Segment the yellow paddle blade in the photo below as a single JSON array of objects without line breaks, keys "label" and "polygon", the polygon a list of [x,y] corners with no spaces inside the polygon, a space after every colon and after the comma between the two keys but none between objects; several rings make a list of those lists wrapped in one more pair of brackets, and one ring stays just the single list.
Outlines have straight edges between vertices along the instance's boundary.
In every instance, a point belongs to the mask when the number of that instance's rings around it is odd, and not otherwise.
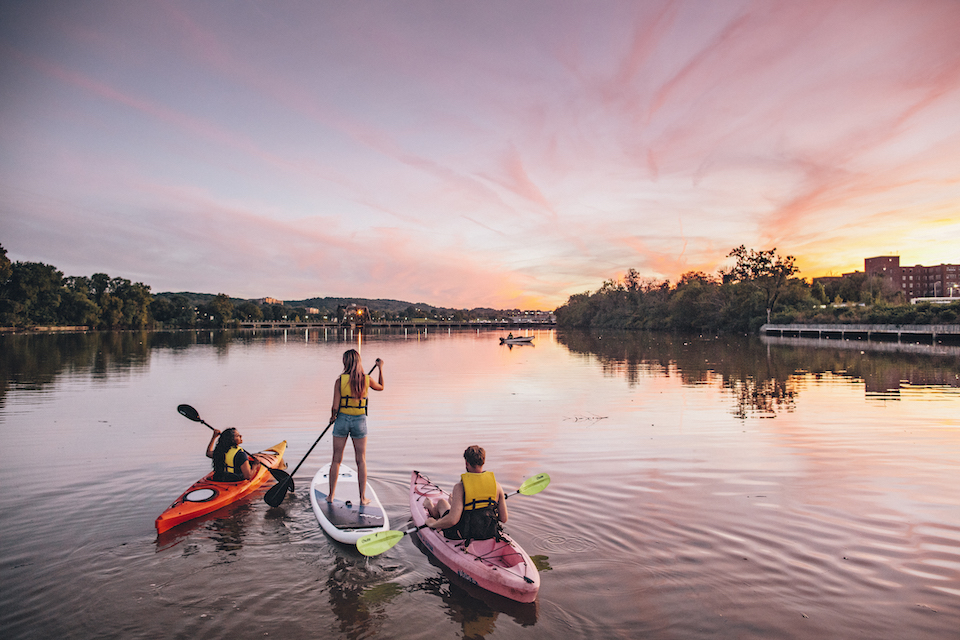
[{"label": "yellow paddle blade", "polygon": [[392,530],[388,530],[366,535],[358,540],[356,544],[358,551],[365,556],[373,556],[378,555],[388,550],[394,546],[402,539],[406,532]]},{"label": "yellow paddle blade", "polygon": [[550,482],[550,476],[546,473],[540,473],[524,481],[518,490],[519,493],[525,495],[533,495],[542,491],[547,487]]}]

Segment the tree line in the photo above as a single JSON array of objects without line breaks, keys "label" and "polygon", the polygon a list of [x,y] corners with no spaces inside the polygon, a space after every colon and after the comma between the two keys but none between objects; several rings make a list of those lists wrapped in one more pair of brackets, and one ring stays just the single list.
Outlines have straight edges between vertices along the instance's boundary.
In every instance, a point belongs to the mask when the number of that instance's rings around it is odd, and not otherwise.
[{"label": "tree line", "polygon": [[[90,276],[66,276],[54,266],[36,262],[10,262],[5,249],[0,245],[0,327],[72,326],[100,329],[187,328],[224,328],[241,321],[279,321],[296,322],[337,318],[336,309],[256,302],[232,298],[222,293],[213,296],[202,294],[152,294],[150,286],[101,273]],[[371,320],[416,320],[431,321],[487,319],[492,320],[519,313],[519,310],[467,309],[450,309],[385,300],[386,309],[370,308]]]},{"label": "tree line", "polygon": [[794,257],[777,255],[776,249],[757,251],[741,245],[727,255],[736,259],[735,265],[712,275],[699,271],[686,272],[675,285],[642,278],[636,270],[630,269],[624,277],[605,281],[597,291],[576,294],[555,311],[558,326],[576,328],[639,329],[715,334],[729,332],[755,334],[763,323],[954,324],[960,315],[960,301],[948,305],[910,304],[899,289],[888,279],[860,274],[825,283],[811,284],[799,277]]}]

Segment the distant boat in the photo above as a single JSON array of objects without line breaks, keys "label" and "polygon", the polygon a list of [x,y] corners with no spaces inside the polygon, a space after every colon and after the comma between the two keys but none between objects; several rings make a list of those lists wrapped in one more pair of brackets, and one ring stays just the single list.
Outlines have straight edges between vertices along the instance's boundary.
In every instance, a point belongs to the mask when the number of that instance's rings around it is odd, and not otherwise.
[{"label": "distant boat", "polygon": [[515,337],[511,336],[505,338],[501,336],[500,341],[501,344],[529,344],[534,340],[534,336],[519,336]]}]

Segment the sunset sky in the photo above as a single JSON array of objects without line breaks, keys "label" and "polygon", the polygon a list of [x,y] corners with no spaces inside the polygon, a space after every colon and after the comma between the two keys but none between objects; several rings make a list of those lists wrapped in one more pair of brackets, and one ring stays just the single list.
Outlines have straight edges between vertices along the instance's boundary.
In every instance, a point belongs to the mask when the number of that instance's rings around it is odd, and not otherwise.
[{"label": "sunset sky", "polygon": [[960,3],[955,0],[829,1],[426,2],[258,1],[0,1],[0,242],[12,260],[48,262],[68,275],[107,274],[149,284],[154,292],[187,291],[294,300],[317,296],[390,298],[450,307],[552,308],[633,268],[649,279],[673,281],[690,269],[715,273],[737,245],[795,255],[803,277],[863,269],[864,257],[898,254],[902,264],[960,263]]}]

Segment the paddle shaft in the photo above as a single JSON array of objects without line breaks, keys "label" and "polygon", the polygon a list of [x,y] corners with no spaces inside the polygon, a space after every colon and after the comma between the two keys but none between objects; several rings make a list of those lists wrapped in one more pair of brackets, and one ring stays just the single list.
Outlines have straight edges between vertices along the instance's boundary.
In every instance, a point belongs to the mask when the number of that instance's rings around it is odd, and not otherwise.
[{"label": "paddle shaft", "polygon": [[[402,531],[392,530],[379,532],[365,536],[357,542],[357,547],[361,554],[369,556],[381,554],[394,546],[405,536],[427,527],[427,523],[413,528]],[[516,491],[504,495],[505,499],[520,492],[526,495],[534,495],[542,491],[550,482],[549,474],[541,473],[526,480]]]},{"label": "paddle shaft", "polygon": [[[291,476],[295,474],[296,472],[325,434],[330,427],[335,423],[336,417],[335,417],[330,420],[327,426],[310,448],[306,454],[300,462],[289,475]],[[377,365],[374,365],[371,369],[368,375],[372,374],[373,370],[376,369]]]},{"label": "paddle shaft", "polygon": [[301,460],[290,474],[287,475],[291,476],[294,475],[316,446],[322,438],[330,428],[335,422],[335,417],[328,424],[324,430],[320,435],[315,441]]},{"label": "paddle shaft", "polygon": [[[291,473],[280,472],[282,476],[274,474],[274,477],[279,481],[275,486],[268,490],[264,497],[264,501],[272,507],[277,507],[283,501],[293,482],[292,477],[304,462],[325,434],[336,421],[336,416],[334,416],[323,431]],[[367,375],[370,375],[378,365],[376,363]]]}]

